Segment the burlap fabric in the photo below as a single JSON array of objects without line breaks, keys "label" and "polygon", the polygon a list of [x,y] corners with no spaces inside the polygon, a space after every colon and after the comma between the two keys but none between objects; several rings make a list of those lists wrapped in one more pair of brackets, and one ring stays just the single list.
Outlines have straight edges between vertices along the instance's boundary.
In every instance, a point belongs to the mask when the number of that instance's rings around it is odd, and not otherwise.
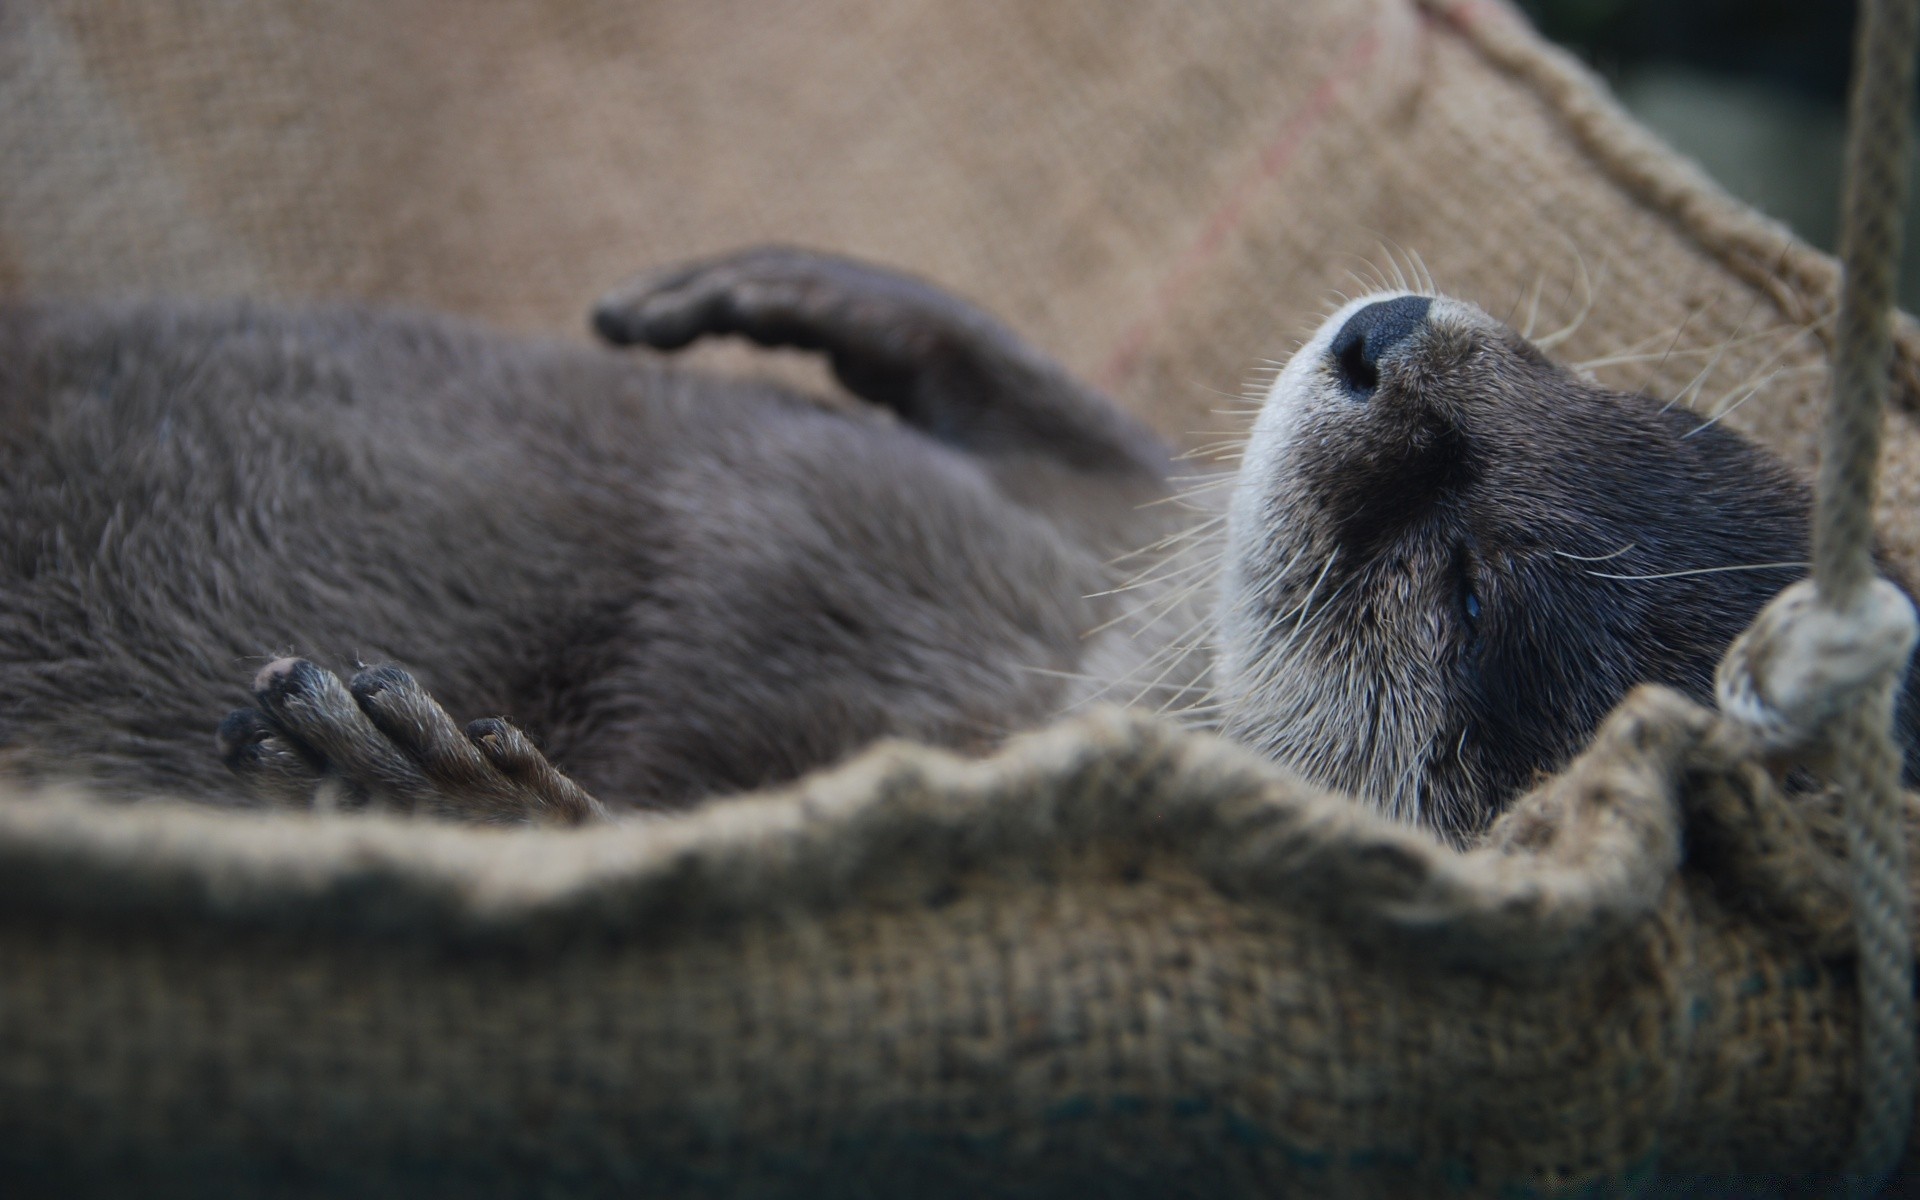
[{"label": "burlap fabric", "polygon": [[[1211,741],[1114,714],[1058,728],[985,765],[896,748],[788,793],[613,832],[502,834],[363,820],[263,819],[42,797],[0,805],[0,1166],[6,1190],[207,1194],[632,1192],[656,1194],[1543,1194],[1806,1180],[1841,1163],[1855,1110],[1850,940],[1826,807],[1781,801],[1709,716],[1658,693],[1620,713],[1588,758],[1521,808],[1484,851],[1456,856]],[[1624,120],[1588,79],[1494,3],[1206,0],[1188,4],[515,2],[20,3],[0,9],[0,291],[174,291],[368,297],[468,312],[517,328],[577,331],[586,301],[631,268],[759,239],[791,239],[909,265],[982,300],[1178,437],[1205,442],[1252,366],[1283,355],[1348,279],[1418,254],[1440,285],[1540,333],[1571,324],[1555,351],[1612,383],[1679,395],[1808,464],[1824,377],[1832,263],[1734,203]],[[1903,565],[1920,563],[1915,336],[1902,329],[1882,530]]]}]

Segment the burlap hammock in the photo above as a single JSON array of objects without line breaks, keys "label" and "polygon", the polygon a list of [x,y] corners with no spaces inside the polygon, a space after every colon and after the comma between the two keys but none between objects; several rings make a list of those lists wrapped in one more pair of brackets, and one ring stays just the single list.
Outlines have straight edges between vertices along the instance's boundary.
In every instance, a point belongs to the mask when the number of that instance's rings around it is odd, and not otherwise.
[{"label": "burlap hammock", "polygon": [[[1478,850],[1457,854],[1224,744],[1142,713],[1096,712],[1032,736],[986,763],[895,745],[789,789],[634,828],[503,833],[373,819],[257,817],[49,795],[0,802],[0,1193],[25,1194],[1535,1195],[1701,1189],[1748,1193],[1830,1180],[1846,1163],[1860,1108],[1853,926],[1834,805],[1781,796],[1723,719],[1665,691],[1631,696],[1577,763],[1522,802]],[[522,328],[576,330],[585,301],[630,268],[767,237],[835,247],[916,268],[986,302],[1176,436],[1193,434],[1260,357],[1279,357],[1349,270],[1417,250],[1442,287],[1542,332],[1579,317],[1555,351],[1612,383],[1674,394],[1810,466],[1831,334],[1834,264],[1734,202],[1628,122],[1580,70],[1486,0],[1197,0],[1186,5],[824,2],[775,10],[724,2],[337,0],[327,4],[26,2],[0,8],[0,288],[14,293],[153,289],[428,302]],[[1901,567],[1920,566],[1920,336],[1899,326],[1879,531]]]}]

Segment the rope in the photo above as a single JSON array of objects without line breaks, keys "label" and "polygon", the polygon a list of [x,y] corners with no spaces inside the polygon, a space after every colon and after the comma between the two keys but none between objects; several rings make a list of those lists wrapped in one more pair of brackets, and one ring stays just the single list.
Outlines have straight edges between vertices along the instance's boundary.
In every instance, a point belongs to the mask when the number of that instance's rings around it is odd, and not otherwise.
[{"label": "rope", "polygon": [[[1842,614],[1859,607],[1873,583],[1873,504],[1876,493],[1902,217],[1905,207],[1910,108],[1920,0],[1863,0],[1859,11],[1842,206],[1842,280],[1837,321],[1833,400],[1826,423],[1814,527],[1814,579],[1823,604]],[[1877,1191],[1898,1163],[1910,1131],[1914,1107],[1915,1041],[1911,916],[1899,754],[1890,737],[1896,675],[1869,693],[1833,730],[1834,780],[1845,798],[1859,958],[1861,1108],[1848,1179],[1850,1192],[1863,1196]]]},{"label": "rope", "polygon": [[1842,204],[1841,281],[1835,336],[1833,397],[1826,420],[1813,531],[1814,576],[1779,594],[1728,651],[1717,678],[1721,707],[1770,751],[1822,749],[1833,782],[1844,797],[1858,955],[1860,1108],[1845,1171],[1848,1193],[1866,1196],[1878,1191],[1902,1157],[1913,1119],[1915,1076],[1914,962],[1901,759],[1891,733],[1895,699],[1915,642],[1916,614],[1903,592],[1874,573],[1873,515],[1892,336],[1894,288],[1906,194],[1907,145],[1920,0],[1863,0],[1860,8]]}]

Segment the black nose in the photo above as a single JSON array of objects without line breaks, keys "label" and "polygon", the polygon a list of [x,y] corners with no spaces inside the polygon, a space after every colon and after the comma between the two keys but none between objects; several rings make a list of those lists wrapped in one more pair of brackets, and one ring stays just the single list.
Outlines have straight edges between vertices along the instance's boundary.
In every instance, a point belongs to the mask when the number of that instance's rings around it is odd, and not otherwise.
[{"label": "black nose", "polygon": [[1372,303],[1356,312],[1344,323],[1328,348],[1337,376],[1357,400],[1371,396],[1379,381],[1379,362],[1389,350],[1419,329],[1425,321],[1432,302],[1430,297],[1405,296],[1394,299]]}]

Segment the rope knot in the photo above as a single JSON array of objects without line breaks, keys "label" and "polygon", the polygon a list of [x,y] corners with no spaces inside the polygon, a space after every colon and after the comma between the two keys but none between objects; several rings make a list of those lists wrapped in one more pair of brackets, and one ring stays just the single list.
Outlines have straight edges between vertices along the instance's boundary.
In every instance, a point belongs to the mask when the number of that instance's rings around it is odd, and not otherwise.
[{"label": "rope knot", "polygon": [[1833,720],[1853,709],[1874,689],[1895,687],[1916,642],[1915,606],[1899,588],[1883,578],[1874,578],[1845,609],[1830,605],[1811,579],[1797,582],[1779,593],[1728,649],[1717,672],[1717,695],[1722,712],[1749,730],[1768,753],[1803,749],[1822,737]]}]

